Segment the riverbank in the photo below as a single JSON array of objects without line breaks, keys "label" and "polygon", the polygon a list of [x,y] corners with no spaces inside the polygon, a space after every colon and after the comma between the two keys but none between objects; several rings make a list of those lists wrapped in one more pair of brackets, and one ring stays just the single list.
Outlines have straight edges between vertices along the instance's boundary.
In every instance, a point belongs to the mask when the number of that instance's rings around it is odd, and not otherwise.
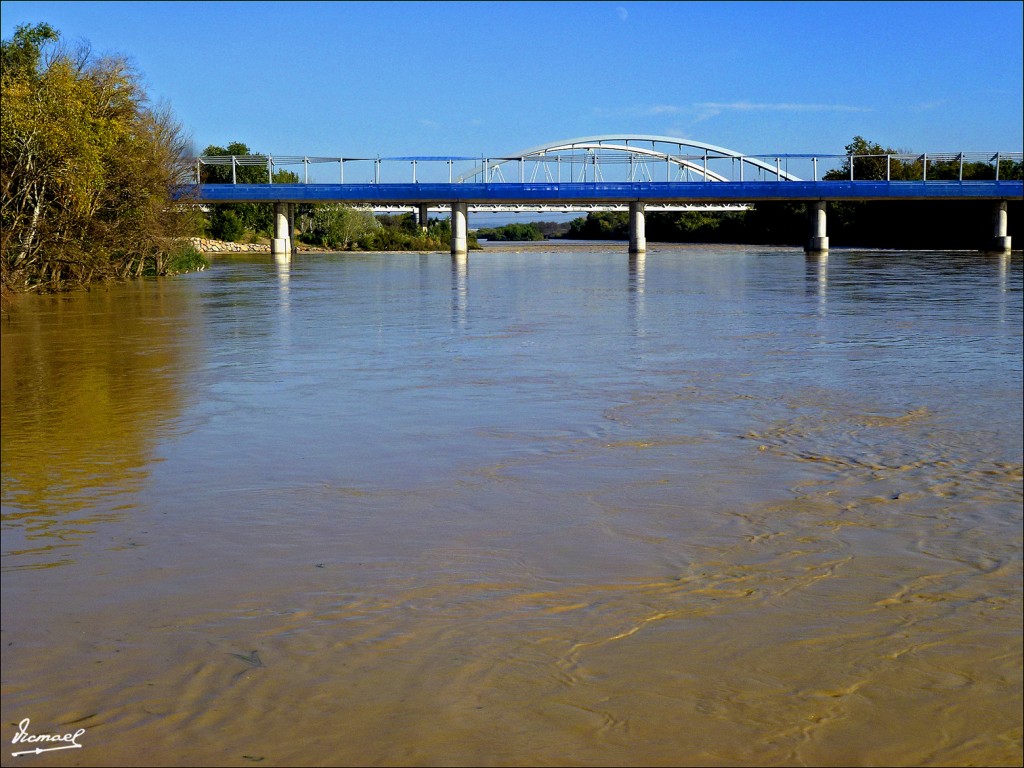
[{"label": "riverbank", "polygon": [[[241,253],[271,253],[270,242],[243,243],[219,240],[209,238],[191,237],[186,239],[187,243],[201,253],[206,254]],[[299,252],[326,252],[328,249],[302,244],[297,244],[295,249]]]},{"label": "riverbank", "polygon": [[[204,255],[218,255],[252,253],[263,253],[270,254],[270,242],[243,243],[196,237],[186,238],[185,242]],[[339,250],[310,245],[298,242],[294,247],[296,253],[320,253],[339,252]],[[448,252],[447,248],[442,249],[430,250],[411,249],[405,252],[419,254]],[[355,250],[345,252],[358,253],[377,253],[390,251],[377,251]]]},{"label": "riverbank", "polygon": [[[627,245],[628,241],[605,240],[595,241],[550,239],[541,241],[480,241],[481,250],[546,251],[556,248],[560,250],[588,250]],[[270,242],[243,243],[196,237],[190,237],[185,241],[202,254],[270,253]],[[706,248],[706,244],[686,243],[650,243],[648,247],[661,249],[666,248],[697,247]],[[296,252],[315,253],[331,252],[331,249],[299,243],[295,246]],[[741,249],[747,246],[731,244],[716,244],[715,248]],[[447,249],[439,249],[435,251],[410,250],[411,253],[447,252]],[[381,251],[353,251],[357,253],[372,253]]]}]

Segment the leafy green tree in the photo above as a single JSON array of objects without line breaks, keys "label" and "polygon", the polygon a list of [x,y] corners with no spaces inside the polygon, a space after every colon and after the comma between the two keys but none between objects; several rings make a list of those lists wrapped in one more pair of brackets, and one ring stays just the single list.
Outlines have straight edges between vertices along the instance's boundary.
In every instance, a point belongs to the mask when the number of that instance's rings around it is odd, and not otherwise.
[{"label": "leafy green tree", "polygon": [[59,290],[104,279],[133,277],[148,271],[163,273],[170,257],[180,249],[176,239],[196,232],[195,208],[172,201],[172,192],[188,177],[187,138],[167,107],[151,106],[138,74],[121,56],[94,57],[86,47],[70,52],[56,47],[60,34],[47,24],[19,26],[11,40],[0,43],[0,114],[0,189],[0,263],[4,290]]},{"label": "leafy green tree", "polygon": [[889,155],[910,155],[909,150],[900,150],[874,143],[860,136],[855,136],[852,142],[846,146],[847,157],[840,168],[826,173],[823,177],[826,180],[849,180],[851,176],[851,163],[853,167],[853,180],[903,180],[920,179],[922,174],[922,163],[918,160],[904,160],[885,157]]},{"label": "leafy green tree", "polygon": [[[432,241],[442,245],[451,243],[452,232],[451,221],[449,217],[444,219],[435,219],[429,220],[428,227],[428,238]],[[471,232],[467,234],[467,244],[471,249],[479,247],[476,234]]]},{"label": "leafy green tree", "polygon": [[223,147],[212,145],[207,146],[202,153],[203,157],[254,156],[263,159],[259,165],[237,165],[233,170],[231,165],[210,165],[202,164],[201,169],[201,182],[205,184],[230,183],[248,184],[263,183],[268,182],[268,158],[260,153],[253,151],[243,142],[234,141]]},{"label": "leafy green tree", "polygon": [[[409,231],[405,215],[394,216],[385,215],[377,217],[380,226],[361,238],[353,245],[362,250],[391,251],[401,251],[410,250],[427,251],[446,250],[450,247],[451,235],[451,219],[431,220],[425,235],[418,226]],[[480,249],[479,244],[474,233],[467,233],[467,247],[472,250]]]},{"label": "leafy green tree", "polygon": [[412,213],[402,213],[400,214],[383,214],[377,217],[381,226],[411,235],[419,235],[421,231],[420,227]]},{"label": "leafy green tree", "polygon": [[477,230],[477,237],[495,241],[540,241],[546,239],[540,228],[536,223],[523,223],[515,222],[500,227]]},{"label": "leafy green tree", "polygon": [[647,217],[646,227],[648,239],[653,241],[672,242],[741,242],[754,234],[743,234],[742,227],[746,217],[746,212],[728,212],[685,211],[681,212],[652,212]]},{"label": "leafy green tree", "polygon": [[245,227],[234,210],[224,206],[217,206],[213,213],[216,224],[211,229],[213,234],[219,239],[227,241],[234,242],[241,240],[245,233]]},{"label": "leafy green tree", "polygon": [[624,212],[611,211],[609,212],[590,212],[585,218],[581,217],[573,220],[566,235],[570,239],[626,239],[629,235],[629,214]]},{"label": "leafy green tree", "polygon": [[380,223],[375,219],[372,210],[355,208],[339,205],[321,205],[314,208],[311,219],[312,223],[308,238],[319,246],[333,249],[348,250],[355,243],[371,234],[381,227]]},{"label": "leafy green tree", "polygon": [[33,26],[23,25],[17,27],[14,38],[0,42],[0,72],[12,78],[19,77],[35,78],[39,74],[43,47],[47,44],[59,41],[59,33],[47,23],[41,23]]},{"label": "leafy green tree", "polygon": [[1024,180],[1024,161],[1014,161],[1010,159],[1002,159],[999,164],[1000,171],[999,178],[1002,180]]}]

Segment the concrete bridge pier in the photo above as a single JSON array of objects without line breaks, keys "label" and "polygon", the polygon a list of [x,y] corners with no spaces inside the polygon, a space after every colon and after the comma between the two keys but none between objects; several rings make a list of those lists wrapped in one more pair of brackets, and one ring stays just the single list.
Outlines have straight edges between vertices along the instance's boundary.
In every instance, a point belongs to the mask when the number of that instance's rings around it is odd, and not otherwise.
[{"label": "concrete bridge pier", "polygon": [[808,240],[804,250],[808,253],[827,253],[829,249],[829,241],[827,235],[827,227],[826,205],[825,201],[816,201],[808,204],[808,215],[809,231]]},{"label": "concrete bridge pier", "polygon": [[425,204],[418,205],[418,225],[422,233],[426,234],[429,224],[429,205]]},{"label": "concrete bridge pier", "polygon": [[996,201],[993,212],[993,218],[994,234],[990,249],[993,253],[1008,254],[1011,252],[1011,237],[1007,234],[1008,230],[1008,220],[1007,211],[1008,205],[1006,200]]},{"label": "concrete bridge pier", "polygon": [[645,222],[645,204],[642,202],[634,201],[629,203],[629,254],[636,254],[645,253],[647,249],[646,243]]},{"label": "concrete bridge pier", "polygon": [[274,236],[271,242],[271,252],[275,259],[286,260],[290,259],[292,252],[290,219],[289,212],[290,204],[277,201],[274,205]]},{"label": "concrete bridge pier", "polygon": [[467,239],[468,203],[462,202],[453,202],[451,205],[451,252],[453,256],[458,255],[464,255],[468,254]]}]

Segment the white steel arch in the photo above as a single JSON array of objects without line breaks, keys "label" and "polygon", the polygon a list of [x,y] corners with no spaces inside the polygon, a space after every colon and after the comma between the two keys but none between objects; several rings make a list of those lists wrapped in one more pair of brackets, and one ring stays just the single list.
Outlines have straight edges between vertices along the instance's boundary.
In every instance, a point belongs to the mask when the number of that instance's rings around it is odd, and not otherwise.
[{"label": "white steel arch", "polygon": [[[743,180],[743,164],[750,166],[760,173],[768,173],[779,180],[796,181],[800,178],[782,169],[780,164],[773,166],[755,157],[705,142],[668,136],[641,134],[607,134],[556,141],[533,147],[522,151],[488,159],[458,178],[459,183],[481,175],[489,181],[495,173],[504,177],[499,168],[508,163],[519,162],[521,179],[526,161],[567,163],[578,162],[582,168],[593,167],[596,181],[600,177],[602,165],[649,160],[664,161],[668,167],[676,166],[678,172],[689,171],[701,174],[701,179],[709,181],[730,181],[723,174],[710,170],[708,165],[711,161],[727,159],[740,165],[739,180]],[[650,148],[638,145],[650,143]],[[660,144],[666,149],[657,149]]]}]

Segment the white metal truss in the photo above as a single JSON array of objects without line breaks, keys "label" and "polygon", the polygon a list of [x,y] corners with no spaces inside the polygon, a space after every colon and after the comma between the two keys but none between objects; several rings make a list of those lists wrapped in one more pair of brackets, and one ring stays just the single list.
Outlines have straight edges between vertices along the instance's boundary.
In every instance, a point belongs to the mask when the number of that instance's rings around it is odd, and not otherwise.
[{"label": "white metal truss", "polygon": [[[774,166],[755,157],[704,142],[665,136],[636,134],[632,135],[600,135],[553,142],[506,155],[489,158],[455,180],[462,182],[479,177],[490,183],[495,170],[508,163],[519,163],[522,182],[523,166],[529,161],[543,165],[550,176],[550,163],[556,166],[555,182],[561,181],[561,165],[569,165],[571,180],[578,183],[606,179],[601,166],[629,163],[628,181],[635,181],[637,171],[649,181],[654,181],[647,165],[648,161],[664,161],[666,169],[665,181],[729,181],[726,176],[709,168],[709,162],[726,159],[739,162],[739,180],[743,180],[743,164],[749,165],[762,175],[767,174],[778,180],[799,181],[798,177],[783,170],[779,161]],[[697,180],[690,174],[700,174]],[[669,149],[658,149],[659,145]]]}]

